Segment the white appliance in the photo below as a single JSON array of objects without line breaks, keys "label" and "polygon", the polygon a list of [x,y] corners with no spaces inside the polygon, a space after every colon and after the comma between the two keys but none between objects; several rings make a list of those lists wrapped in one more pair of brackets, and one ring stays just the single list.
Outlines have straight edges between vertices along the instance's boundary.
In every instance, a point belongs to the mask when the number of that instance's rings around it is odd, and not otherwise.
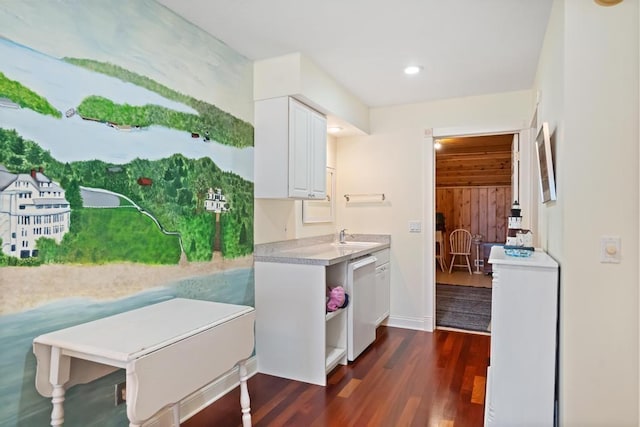
[{"label": "white appliance", "polygon": [[375,341],[376,334],[375,313],[376,300],[375,293],[375,268],[376,258],[372,256],[366,256],[349,262],[347,269],[347,287],[346,291],[349,296],[349,304],[347,308],[347,357],[349,361],[355,360],[369,345]]}]

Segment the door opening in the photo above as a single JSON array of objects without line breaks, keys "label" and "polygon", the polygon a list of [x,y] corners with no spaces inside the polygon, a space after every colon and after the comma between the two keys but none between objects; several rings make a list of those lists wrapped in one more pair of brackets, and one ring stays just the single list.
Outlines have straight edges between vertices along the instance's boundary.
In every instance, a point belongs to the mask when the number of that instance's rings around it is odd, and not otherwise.
[{"label": "door opening", "polygon": [[[491,268],[487,262],[490,247],[495,244],[505,244],[507,229],[507,220],[512,204],[518,197],[518,132],[488,135],[434,138],[435,154],[435,181],[434,185],[436,222],[436,272],[435,307],[436,327],[452,327],[457,329],[490,332]],[[453,230],[466,230],[472,243],[467,245],[467,256],[451,256],[451,237]],[[455,266],[467,264],[463,269]],[[466,262],[468,257],[471,269]]]}]

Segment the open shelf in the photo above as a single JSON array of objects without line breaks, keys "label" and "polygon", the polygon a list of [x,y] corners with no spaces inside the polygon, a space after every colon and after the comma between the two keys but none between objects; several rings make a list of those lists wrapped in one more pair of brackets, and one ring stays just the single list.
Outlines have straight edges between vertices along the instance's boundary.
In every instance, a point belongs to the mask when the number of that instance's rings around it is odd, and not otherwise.
[{"label": "open shelf", "polygon": [[343,359],[346,355],[346,348],[339,348],[327,346],[325,352],[326,356],[326,360],[325,364],[326,368],[326,373],[328,373],[335,368],[342,358]]},{"label": "open shelf", "polygon": [[331,312],[327,312],[325,318],[326,321],[328,321],[340,314],[344,309],[338,309],[338,310]]}]

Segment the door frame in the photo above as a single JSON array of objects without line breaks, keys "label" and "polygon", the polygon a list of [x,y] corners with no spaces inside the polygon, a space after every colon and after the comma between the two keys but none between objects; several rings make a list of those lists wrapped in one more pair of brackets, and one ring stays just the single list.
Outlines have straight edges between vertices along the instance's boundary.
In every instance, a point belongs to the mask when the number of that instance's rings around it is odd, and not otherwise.
[{"label": "door frame", "polygon": [[[513,124],[502,126],[487,126],[435,128],[429,128],[424,130],[425,157],[424,161],[425,167],[423,181],[425,190],[423,211],[425,215],[425,224],[433,224],[436,211],[435,202],[435,176],[436,172],[434,140],[442,138],[481,136],[518,133],[520,153],[519,181],[520,205],[523,212],[529,212],[535,203],[532,199],[531,185],[536,183],[531,167],[532,163],[530,146],[531,140],[531,129],[521,124]],[[435,227],[425,227],[425,269],[431,268],[431,272],[425,275],[426,280],[424,296],[425,298],[424,305],[427,311],[425,318],[431,318],[431,332],[436,329],[435,303],[436,279],[435,240]],[[537,225],[523,219],[523,227],[533,230],[534,237],[537,233]]]}]

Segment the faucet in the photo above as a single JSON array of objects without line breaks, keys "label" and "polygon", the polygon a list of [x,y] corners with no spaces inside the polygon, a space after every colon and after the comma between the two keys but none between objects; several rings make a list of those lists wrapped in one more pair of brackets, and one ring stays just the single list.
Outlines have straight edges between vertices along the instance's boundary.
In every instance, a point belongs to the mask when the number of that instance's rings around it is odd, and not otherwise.
[{"label": "faucet", "polygon": [[339,243],[345,243],[345,233],[347,229],[341,229],[339,233]]}]

